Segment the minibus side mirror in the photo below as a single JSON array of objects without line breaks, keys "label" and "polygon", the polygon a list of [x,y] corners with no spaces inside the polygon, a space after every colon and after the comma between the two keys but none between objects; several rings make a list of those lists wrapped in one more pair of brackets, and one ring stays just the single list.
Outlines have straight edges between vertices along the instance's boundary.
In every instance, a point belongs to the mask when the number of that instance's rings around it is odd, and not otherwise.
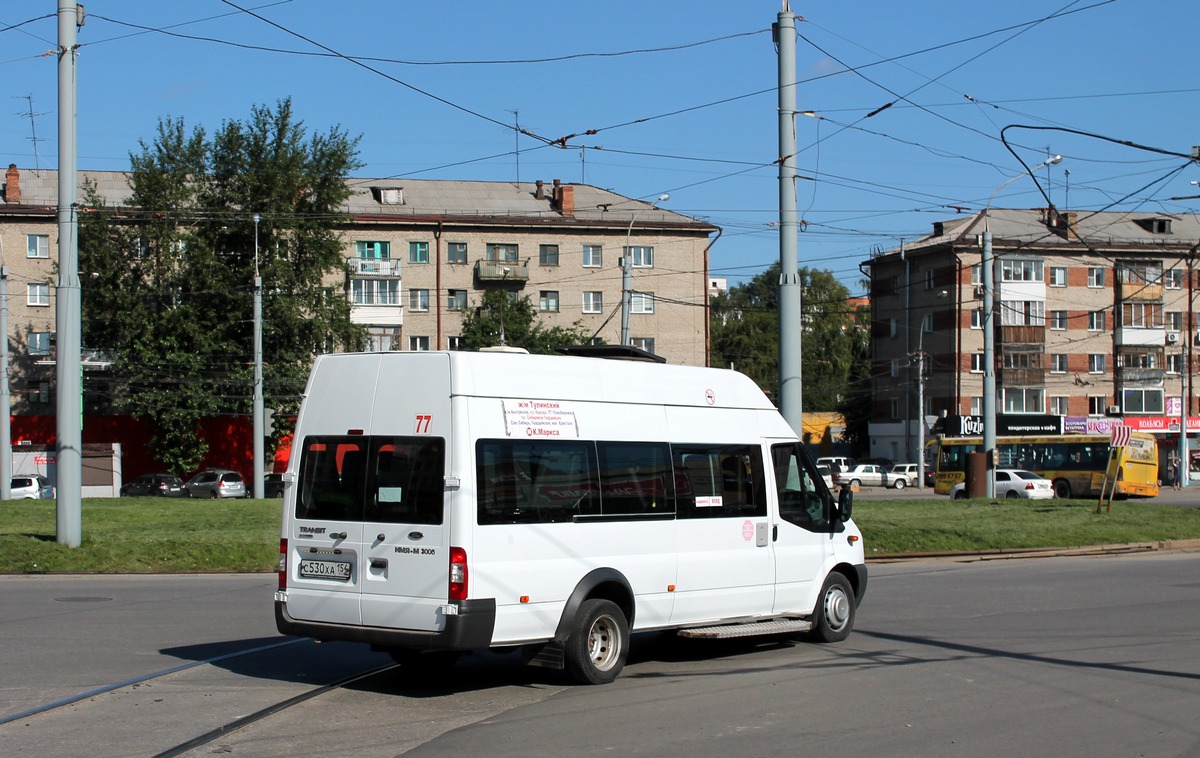
[{"label": "minibus side mirror", "polygon": [[853,508],[853,494],[849,488],[843,488],[840,492],[838,498],[839,519],[843,522],[850,521]]}]

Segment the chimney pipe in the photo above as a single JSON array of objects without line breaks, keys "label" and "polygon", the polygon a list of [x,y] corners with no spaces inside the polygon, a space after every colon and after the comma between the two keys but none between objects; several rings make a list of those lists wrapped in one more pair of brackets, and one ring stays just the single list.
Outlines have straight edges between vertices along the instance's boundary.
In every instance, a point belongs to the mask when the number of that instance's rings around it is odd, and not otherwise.
[{"label": "chimney pipe", "polygon": [[11,204],[21,204],[20,175],[16,164],[10,164],[6,173],[5,196],[5,202]]},{"label": "chimney pipe", "polygon": [[544,198],[544,184],[543,180],[538,179],[535,183],[535,198],[540,200]]},{"label": "chimney pipe", "polygon": [[563,217],[573,217],[575,208],[574,198],[573,193],[574,187],[570,185],[565,185],[560,188],[561,197],[560,202],[560,212]]}]

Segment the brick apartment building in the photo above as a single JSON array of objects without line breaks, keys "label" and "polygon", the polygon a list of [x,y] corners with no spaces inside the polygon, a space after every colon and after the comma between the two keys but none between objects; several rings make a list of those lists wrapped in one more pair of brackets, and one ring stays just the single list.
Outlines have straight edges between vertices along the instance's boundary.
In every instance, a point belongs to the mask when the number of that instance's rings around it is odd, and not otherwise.
[{"label": "brick apartment building", "polygon": [[[1155,433],[1162,442],[1178,438],[1181,416],[1192,434],[1200,430],[1192,368],[1200,339],[1194,301],[1200,223],[1195,216],[1142,212],[1068,212],[1046,209],[996,209],[934,224],[934,233],[874,257],[865,265],[871,277],[874,410],[870,431],[871,455],[916,462],[920,422],[926,421],[926,440],[936,417],[979,415],[982,411],[984,352],[981,263],[985,212],[995,258],[994,329],[997,413],[1056,416],[1067,431],[1104,431],[1117,418],[1130,427]],[[919,352],[925,354],[923,388],[917,370]]]},{"label": "brick apartment building", "polygon": [[[342,229],[346,266],[326,282],[349,298],[353,321],[367,327],[371,351],[456,349],[463,315],[479,305],[483,291],[496,287],[529,298],[547,325],[570,326],[579,322],[586,333],[613,345],[620,342],[622,285],[621,255],[631,256],[633,277],[629,334],[633,344],[677,364],[706,365],[708,352],[708,251],[719,229],[709,223],[595,187],[556,181],[527,183],[383,179],[346,179],[352,193],[344,209],[349,217]],[[54,264],[57,259],[57,171],[22,169],[10,164],[0,199],[0,250],[8,272],[13,413],[50,413],[53,409]],[[92,182],[109,206],[121,206],[130,195],[126,173],[79,171],[79,183]],[[102,367],[85,356],[85,369]]]}]

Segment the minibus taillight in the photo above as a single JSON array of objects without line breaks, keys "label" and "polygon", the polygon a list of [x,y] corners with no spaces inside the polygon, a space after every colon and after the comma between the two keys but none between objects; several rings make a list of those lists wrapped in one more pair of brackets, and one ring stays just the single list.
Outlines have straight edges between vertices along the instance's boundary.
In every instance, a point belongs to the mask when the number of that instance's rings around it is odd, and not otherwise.
[{"label": "minibus taillight", "polygon": [[448,596],[450,600],[466,600],[468,592],[468,579],[467,558],[465,550],[459,547],[450,547],[449,583]]},{"label": "minibus taillight", "polygon": [[281,537],[279,559],[277,568],[278,576],[278,590],[287,590],[287,560],[288,540]]}]

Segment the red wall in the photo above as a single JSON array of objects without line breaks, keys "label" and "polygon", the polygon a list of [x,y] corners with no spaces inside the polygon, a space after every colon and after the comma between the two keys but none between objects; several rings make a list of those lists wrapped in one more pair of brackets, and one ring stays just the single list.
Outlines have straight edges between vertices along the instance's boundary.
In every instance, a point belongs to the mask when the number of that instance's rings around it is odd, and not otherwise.
[{"label": "red wall", "polygon": [[[157,472],[164,468],[152,455],[149,446],[151,427],[129,416],[87,416],[84,421],[81,440],[85,443],[120,443],[122,447],[122,480],[129,481],[140,474]],[[228,468],[239,472],[248,477],[253,470],[252,420],[244,417],[218,417],[205,420],[201,425],[201,435],[208,441],[209,451],[200,468]],[[22,441],[53,446],[56,441],[56,416],[13,416],[11,422],[11,439],[14,446]],[[173,472],[185,477],[195,472]]]}]

